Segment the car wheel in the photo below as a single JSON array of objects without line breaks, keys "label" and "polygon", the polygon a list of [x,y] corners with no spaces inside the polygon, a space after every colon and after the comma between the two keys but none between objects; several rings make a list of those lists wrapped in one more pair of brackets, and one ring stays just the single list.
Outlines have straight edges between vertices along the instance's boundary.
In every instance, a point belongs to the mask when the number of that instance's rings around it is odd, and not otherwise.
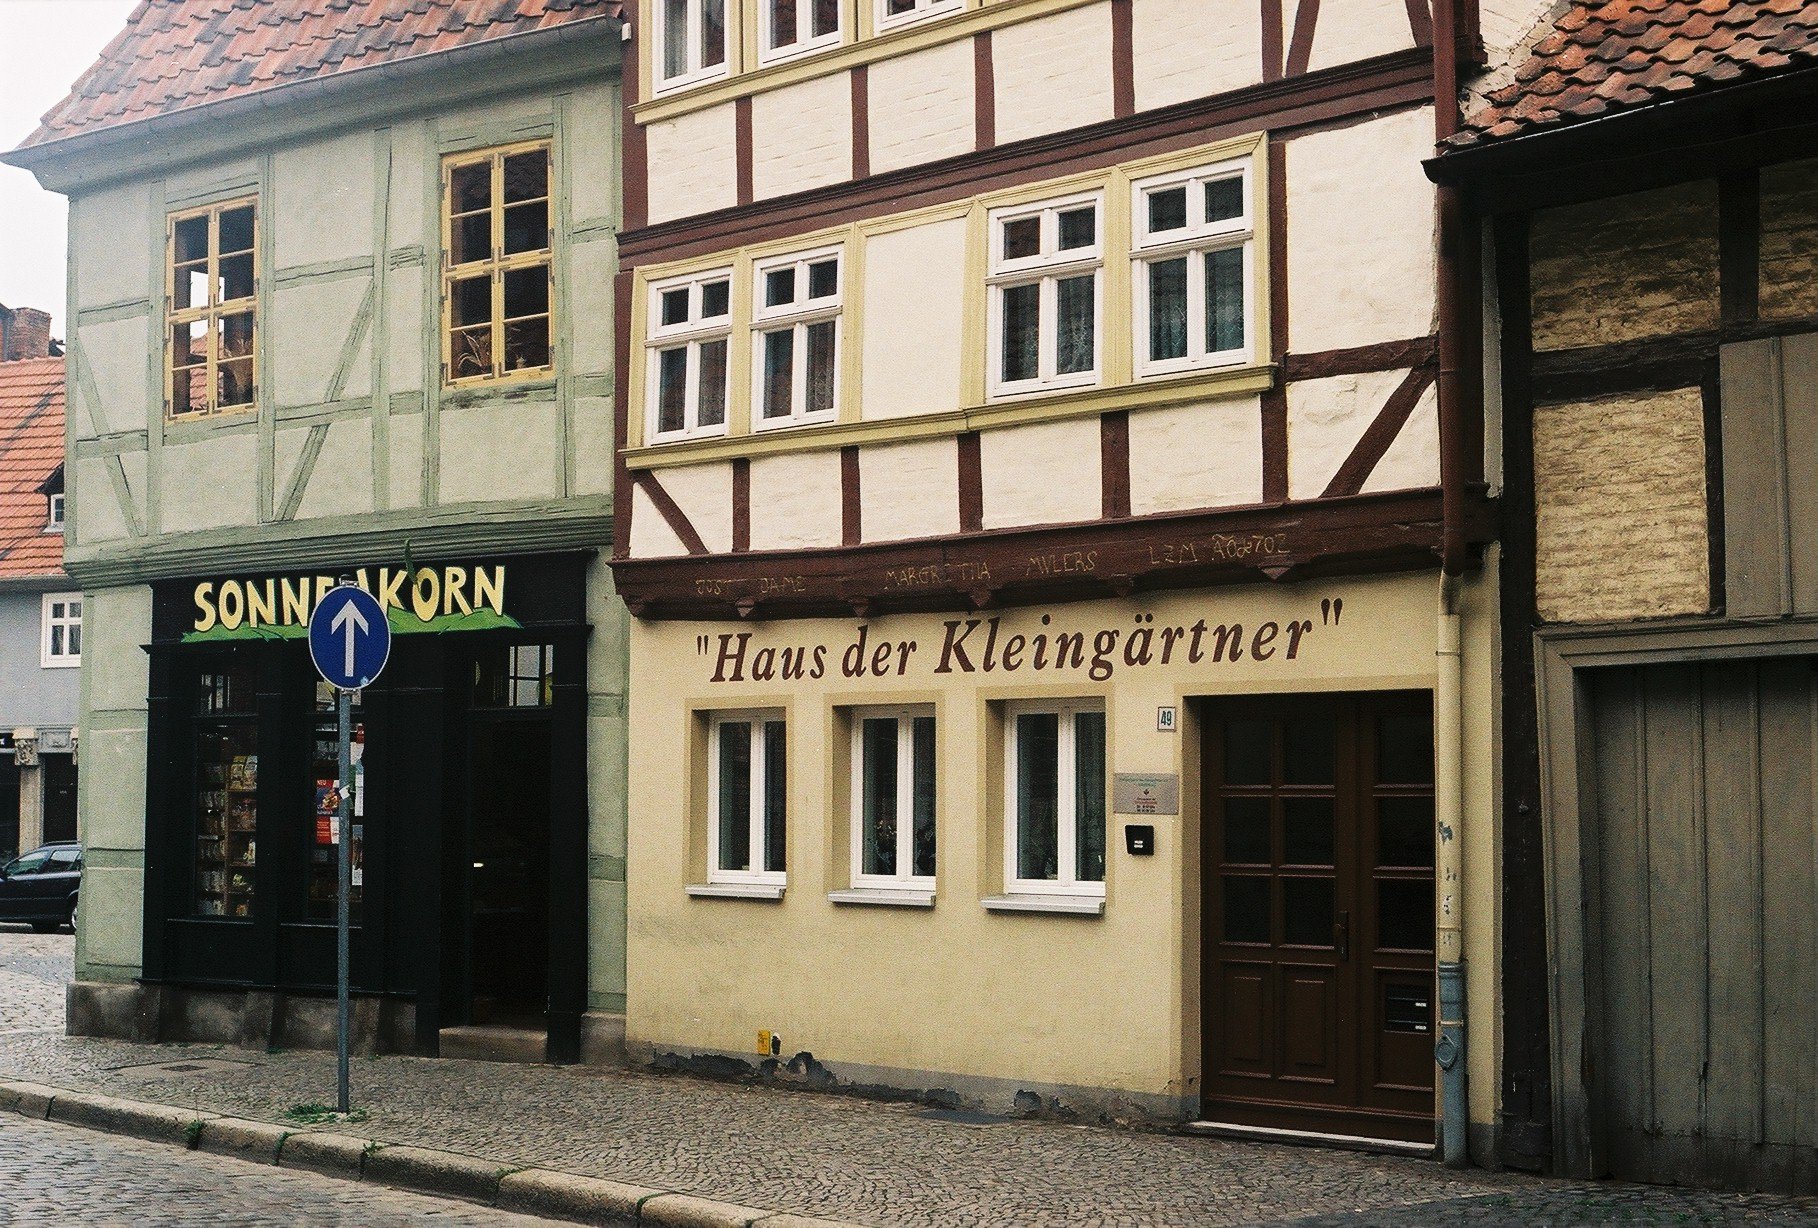
[{"label": "car wheel", "polygon": [[76,931],[79,912],[79,899],[73,899],[70,904],[69,913],[66,923],[68,928],[73,935]]}]

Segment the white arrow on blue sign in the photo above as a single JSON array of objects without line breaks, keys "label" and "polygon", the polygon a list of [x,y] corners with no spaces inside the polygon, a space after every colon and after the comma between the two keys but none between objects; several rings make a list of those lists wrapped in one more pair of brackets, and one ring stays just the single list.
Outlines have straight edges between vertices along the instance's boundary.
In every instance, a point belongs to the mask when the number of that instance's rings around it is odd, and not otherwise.
[{"label": "white arrow on blue sign", "polygon": [[319,601],[309,620],[308,635],[311,658],[320,675],[334,687],[351,690],[363,687],[375,681],[388,661],[393,633],[381,604],[367,592],[350,584],[333,588]]}]

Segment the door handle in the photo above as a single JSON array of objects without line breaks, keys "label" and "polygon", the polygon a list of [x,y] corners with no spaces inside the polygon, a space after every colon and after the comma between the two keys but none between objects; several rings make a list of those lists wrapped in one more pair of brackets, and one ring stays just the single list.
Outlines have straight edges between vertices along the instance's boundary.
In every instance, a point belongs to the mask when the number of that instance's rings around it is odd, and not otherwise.
[{"label": "door handle", "polygon": [[1344,962],[1349,961],[1350,935],[1350,911],[1338,911],[1334,925],[1334,943],[1337,961]]}]

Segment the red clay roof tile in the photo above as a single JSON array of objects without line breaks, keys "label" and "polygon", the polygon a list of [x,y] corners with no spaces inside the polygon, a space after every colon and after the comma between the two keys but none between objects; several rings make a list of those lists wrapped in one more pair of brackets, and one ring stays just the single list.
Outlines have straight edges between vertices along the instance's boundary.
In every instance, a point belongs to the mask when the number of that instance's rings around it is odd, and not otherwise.
[{"label": "red clay roof tile", "polygon": [[60,358],[41,358],[0,363],[0,580],[61,575],[63,534],[46,532],[49,503],[39,489],[64,461],[64,361]]},{"label": "red clay roof tile", "polygon": [[1467,127],[1447,143],[1456,148],[1492,142],[1584,121],[1617,110],[1631,110],[1663,99],[1797,69],[1818,67],[1818,0],[1581,0],[1559,17],[1515,71],[1513,83],[1488,94],[1485,105],[1468,117]]},{"label": "red clay roof tile", "polygon": [[270,88],[490,40],[622,14],[622,0],[142,0],[117,35],[22,147],[155,117]]}]

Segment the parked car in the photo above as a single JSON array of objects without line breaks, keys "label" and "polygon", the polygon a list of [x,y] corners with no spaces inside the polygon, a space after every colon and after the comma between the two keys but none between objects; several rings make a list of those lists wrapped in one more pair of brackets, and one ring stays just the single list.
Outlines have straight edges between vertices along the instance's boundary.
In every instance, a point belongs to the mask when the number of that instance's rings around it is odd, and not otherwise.
[{"label": "parked car", "polygon": [[42,846],[21,855],[0,868],[0,922],[29,922],[36,932],[49,932],[66,925],[73,929],[76,921],[82,865],[82,846],[73,842],[60,842]]}]

